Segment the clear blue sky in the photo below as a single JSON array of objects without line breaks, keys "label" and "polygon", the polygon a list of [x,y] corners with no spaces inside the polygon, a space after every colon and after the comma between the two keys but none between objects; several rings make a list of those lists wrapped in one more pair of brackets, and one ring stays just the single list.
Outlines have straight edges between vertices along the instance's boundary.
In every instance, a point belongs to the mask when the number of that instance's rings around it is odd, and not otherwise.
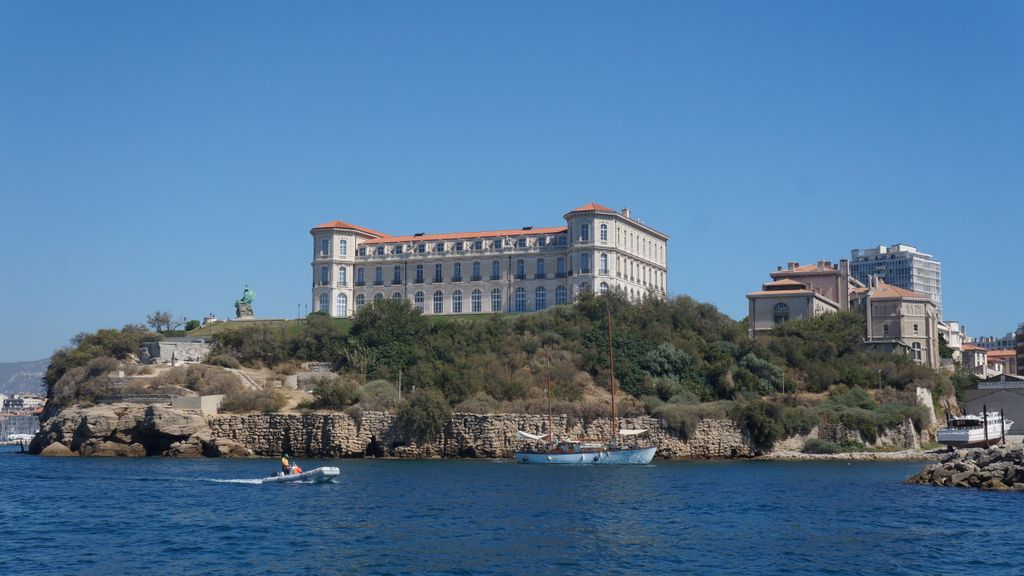
[{"label": "clear blue sky", "polygon": [[257,316],[292,317],[310,301],[311,226],[337,218],[390,233],[439,232],[563,224],[563,213],[589,201],[623,207],[669,235],[669,291],[712,303],[737,320],[746,315],[746,292],[757,289],[779,263],[848,257],[850,249],[905,241],[942,260],[945,317],[965,322],[971,335],[1002,335],[1023,321],[1019,232],[1024,200],[1024,4],[1017,2],[586,2],[0,2],[0,290],[0,362],[44,358],[78,332],[142,321],[155,309],[168,309],[178,317],[229,316],[245,282],[255,289]]}]

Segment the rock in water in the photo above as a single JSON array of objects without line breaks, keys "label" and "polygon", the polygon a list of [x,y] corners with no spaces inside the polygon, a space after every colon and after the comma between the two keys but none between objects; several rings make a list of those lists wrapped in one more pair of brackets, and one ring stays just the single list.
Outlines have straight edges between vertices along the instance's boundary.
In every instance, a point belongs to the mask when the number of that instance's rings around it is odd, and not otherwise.
[{"label": "rock in water", "polygon": [[63,457],[76,455],[66,446],[59,442],[53,442],[41,451],[40,455],[44,456]]}]

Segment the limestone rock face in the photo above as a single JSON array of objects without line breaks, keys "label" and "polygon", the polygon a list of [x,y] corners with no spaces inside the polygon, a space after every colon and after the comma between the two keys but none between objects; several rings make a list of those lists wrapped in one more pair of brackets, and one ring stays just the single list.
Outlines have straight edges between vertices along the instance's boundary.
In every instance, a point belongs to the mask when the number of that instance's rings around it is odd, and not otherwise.
[{"label": "limestone rock face", "polygon": [[110,441],[91,439],[82,444],[79,451],[82,456],[132,457],[142,457],[146,456],[146,450],[141,444],[137,443],[126,444]]},{"label": "limestone rock face", "polygon": [[44,456],[63,457],[76,455],[67,446],[59,442],[53,442],[41,451],[40,455]]},{"label": "limestone rock face", "polygon": [[145,416],[140,425],[140,431],[146,434],[179,437],[188,437],[207,427],[206,419],[202,416],[177,410],[164,406],[153,405],[146,408]]}]

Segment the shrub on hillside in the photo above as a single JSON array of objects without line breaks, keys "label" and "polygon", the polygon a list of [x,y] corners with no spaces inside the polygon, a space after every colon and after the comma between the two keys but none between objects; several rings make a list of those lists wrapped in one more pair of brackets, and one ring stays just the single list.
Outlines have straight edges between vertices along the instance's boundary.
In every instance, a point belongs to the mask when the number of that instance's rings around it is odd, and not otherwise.
[{"label": "shrub on hillside", "polygon": [[226,354],[212,355],[206,360],[206,364],[227,368],[240,369],[242,366],[238,359]]},{"label": "shrub on hillside", "polygon": [[398,407],[398,392],[397,387],[385,380],[374,380],[364,385],[359,396],[359,405],[363,410],[374,411],[391,411]]},{"label": "shrub on hillside", "polygon": [[361,388],[357,383],[350,379],[332,375],[322,375],[312,378],[314,400],[311,404],[312,408],[341,410],[354,404],[360,400]]},{"label": "shrub on hillside", "polygon": [[692,438],[700,418],[699,415],[699,407],[695,405],[673,404],[665,404],[656,408],[651,415],[662,420],[666,428],[677,435],[684,440]]},{"label": "shrub on hillside", "polygon": [[225,395],[220,410],[227,412],[238,413],[255,412],[270,413],[279,411],[286,403],[284,396],[276,389],[268,388],[259,390],[249,389],[239,389]]},{"label": "shrub on hillside", "polygon": [[806,454],[834,454],[850,452],[861,452],[865,450],[865,446],[861,443],[857,442],[849,442],[837,443],[827,440],[816,438],[810,438],[805,443],[801,451]]},{"label": "shrub on hillside", "polygon": [[440,392],[433,389],[420,389],[412,392],[399,410],[396,419],[396,427],[399,435],[408,440],[425,440],[437,437],[443,432],[445,426],[451,418],[451,408]]}]

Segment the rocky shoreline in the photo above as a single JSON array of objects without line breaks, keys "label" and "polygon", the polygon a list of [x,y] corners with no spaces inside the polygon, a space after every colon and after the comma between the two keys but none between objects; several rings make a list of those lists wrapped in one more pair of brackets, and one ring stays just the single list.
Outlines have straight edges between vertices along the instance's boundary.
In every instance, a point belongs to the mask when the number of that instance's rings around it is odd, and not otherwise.
[{"label": "rocky shoreline", "polygon": [[[539,434],[547,430],[547,417],[522,414],[454,414],[440,435],[434,438],[411,443],[400,436],[394,414],[368,411],[355,416],[340,412],[203,415],[162,405],[140,405],[123,403],[68,408],[46,421],[29,446],[31,453],[55,456],[275,457],[283,453],[305,458],[350,458],[373,457],[417,459],[432,458],[509,458],[525,445],[517,436],[518,430]],[[658,458],[672,460],[703,459],[838,460],[904,460],[928,458],[919,449],[918,435],[910,421],[882,435],[876,452],[818,455],[797,452],[808,437],[859,440],[858,433],[833,426],[816,428],[813,434],[781,442],[776,451],[768,454],[754,447],[748,435],[730,420],[702,419],[689,437],[684,438],[656,418],[642,417],[620,419],[621,427],[650,430],[643,440],[658,446]],[[609,436],[611,423],[607,418],[586,422],[562,415],[552,419],[556,432],[571,437],[597,438]]]},{"label": "rocky shoreline", "polygon": [[899,450],[895,451],[880,451],[848,452],[829,454],[810,454],[793,451],[787,451],[773,452],[756,458],[762,460],[785,461],[922,461],[937,460],[942,457],[942,452],[917,450]]},{"label": "rocky shoreline", "polygon": [[1024,491],[1024,447],[995,446],[987,449],[962,449],[948,454],[938,463],[927,466],[919,473],[905,481],[911,484],[924,484],[1003,491],[1007,490]]}]

